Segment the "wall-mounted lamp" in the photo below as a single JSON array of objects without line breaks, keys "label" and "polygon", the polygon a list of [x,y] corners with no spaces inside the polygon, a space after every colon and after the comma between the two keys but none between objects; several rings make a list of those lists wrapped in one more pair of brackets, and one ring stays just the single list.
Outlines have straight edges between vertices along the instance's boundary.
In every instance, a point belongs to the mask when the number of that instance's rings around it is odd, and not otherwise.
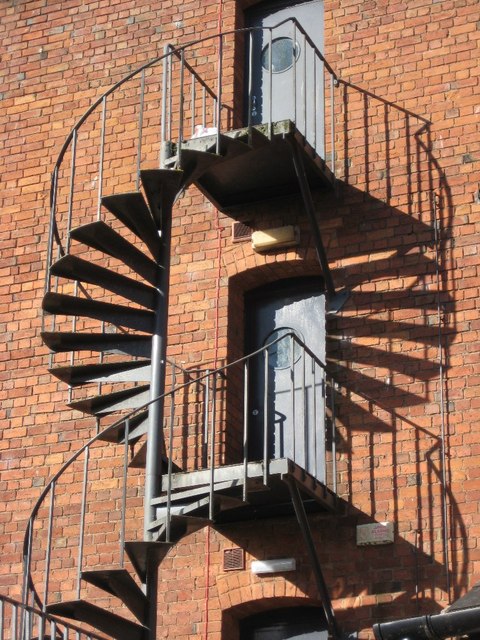
[{"label": "wall-mounted lamp", "polygon": [[298,245],[299,241],[299,233],[298,228],[292,225],[288,225],[281,227],[273,228],[265,230],[253,232],[251,237],[253,249],[258,252],[269,251],[267,250],[289,247]]},{"label": "wall-mounted lamp", "polygon": [[251,566],[251,572],[256,575],[260,574],[281,573],[296,570],[296,562],[295,558],[281,558],[283,559],[261,560],[252,561]]}]

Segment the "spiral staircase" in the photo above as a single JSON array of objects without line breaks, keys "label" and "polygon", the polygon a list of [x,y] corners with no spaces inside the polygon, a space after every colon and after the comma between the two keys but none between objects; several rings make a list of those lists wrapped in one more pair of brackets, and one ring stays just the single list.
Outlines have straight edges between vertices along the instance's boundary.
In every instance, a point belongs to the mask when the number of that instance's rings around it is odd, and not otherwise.
[{"label": "spiral staircase", "polygon": [[[221,125],[222,104],[217,92],[214,97],[214,126],[205,135],[189,137],[184,134],[186,116],[181,107],[176,143],[167,125],[161,142],[162,168],[151,168],[138,149],[133,190],[106,194],[109,185],[100,178],[99,215],[84,222],[85,210],[77,213],[73,195],[82,187],[75,183],[78,130],[97,108],[103,109],[99,134],[103,144],[107,136],[107,94],[97,101],[74,130],[61,153],[52,181],[52,209],[46,292],[42,303],[45,319],[42,337],[52,354],[51,374],[70,386],[70,407],[105,423],[60,470],[44,490],[30,518],[24,545],[24,606],[18,639],[55,637],[57,627],[48,635],[46,625],[63,625],[63,636],[68,639],[71,619],[118,640],[154,640],[156,632],[158,567],[171,548],[184,536],[206,526],[294,512],[300,524],[332,634],[339,634],[305,514],[308,509],[333,512],[338,508],[334,487],[329,489],[326,474],[319,479],[288,459],[269,459],[265,448],[263,460],[251,461],[245,447],[238,460],[220,458],[214,441],[219,419],[214,406],[219,383],[228,379],[234,365],[247,372],[253,354],[213,371],[186,372],[166,359],[172,212],[176,203],[193,184],[218,208],[235,219],[241,208],[275,196],[300,195],[308,213],[312,214],[311,188],[333,190],[334,174],[291,120],[225,130]],[[94,445],[120,446],[124,481],[121,499],[120,552],[118,564],[85,569],[82,565],[88,498],[88,472]],[[76,597],[49,601],[50,575],[53,571],[56,486],[82,455],[85,462],[80,510]],[[176,453],[175,414],[179,393],[195,385],[202,387],[205,426],[201,457],[185,464]],[[144,538],[126,539],[127,469],[149,468],[154,460],[156,466],[145,492]],[[188,72],[207,94],[214,94],[186,60],[185,51],[170,49],[161,60],[168,63],[164,77],[167,86],[175,60],[180,66],[180,78]],[[112,597],[131,613],[126,617],[81,596],[85,583]],[[43,555],[44,595],[35,583],[32,566],[38,552],[33,541],[41,528],[47,532]],[[310,216],[324,274],[330,275],[318,230]],[[36,627],[26,613],[29,602],[42,612]],[[68,149],[71,154],[69,169],[62,174],[61,169]],[[50,510],[39,525],[39,514],[50,498]],[[139,132],[146,112],[143,91]],[[82,628],[75,637],[97,637]],[[147,65],[140,72],[144,91]],[[61,197],[61,179],[65,180],[65,199]],[[172,120],[172,114],[163,114],[165,121]],[[307,355],[309,345],[300,345]],[[249,383],[244,381],[243,398]],[[176,383],[179,369],[183,379]]]}]

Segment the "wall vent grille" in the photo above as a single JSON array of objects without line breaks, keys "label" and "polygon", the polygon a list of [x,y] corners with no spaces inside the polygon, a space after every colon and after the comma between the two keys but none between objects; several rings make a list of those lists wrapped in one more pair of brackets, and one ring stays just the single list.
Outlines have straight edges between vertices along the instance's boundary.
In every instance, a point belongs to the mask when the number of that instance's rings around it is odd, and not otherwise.
[{"label": "wall vent grille", "polygon": [[235,221],[232,225],[232,242],[239,242],[246,241],[250,239],[252,234],[252,229],[247,223]]},{"label": "wall vent grille", "polygon": [[225,549],[224,552],[223,567],[224,571],[241,570],[245,569],[245,551],[241,548],[232,548],[230,549]]}]

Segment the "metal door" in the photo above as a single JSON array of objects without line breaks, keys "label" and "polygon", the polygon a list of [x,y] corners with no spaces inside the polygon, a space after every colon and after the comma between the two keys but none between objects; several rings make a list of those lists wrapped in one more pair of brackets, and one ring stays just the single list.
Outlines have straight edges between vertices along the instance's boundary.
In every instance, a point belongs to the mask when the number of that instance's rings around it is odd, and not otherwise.
[{"label": "metal door", "polygon": [[249,459],[276,458],[290,458],[321,481],[325,481],[325,385],[323,364],[325,359],[325,301],[319,278],[306,278],[280,282],[275,286],[256,290],[247,297],[247,344],[250,354],[270,344],[267,349],[257,355],[251,362],[250,384]]},{"label": "metal door", "polygon": [[[254,124],[291,120],[306,137],[308,142],[322,155],[324,150],[323,136],[324,106],[324,72],[323,63],[317,52],[323,52],[323,0],[312,0],[308,2],[295,3],[276,2],[247,13],[247,25],[255,28],[252,33],[249,50],[249,86],[247,92],[249,96],[247,108],[250,112],[250,121]],[[289,20],[294,17],[305,31],[307,36]]]}]

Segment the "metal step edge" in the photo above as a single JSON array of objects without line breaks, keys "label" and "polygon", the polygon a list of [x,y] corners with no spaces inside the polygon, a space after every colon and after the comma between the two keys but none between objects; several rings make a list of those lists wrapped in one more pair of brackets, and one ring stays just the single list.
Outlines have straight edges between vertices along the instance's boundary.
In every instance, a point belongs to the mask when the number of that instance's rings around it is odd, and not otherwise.
[{"label": "metal step edge", "polygon": [[173,545],[173,543],[160,542],[156,541],[127,541],[125,544],[125,550],[134,568],[142,583],[145,583],[148,564],[158,565],[163,559]]},{"label": "metal step edge", "polygon": [[110,269],[93,263],[73,255],[66,255],[52,265],[50,271],[51,275],[77,281],[85,282],[102,288],[153,311],[156,309],[158,292],[155,288],[118,273]]},{"label": "metal step edge", "polygon": [[149,401],[149,385],[142,386],[103,395],[92,396],[88,398],[70,403],[67,406],[91,415],[96,415],[105,414],[128,409],[132,410],[140,407]]},{"label": "metal step edge", "polygon": [[158,260],[161,247],[161,243],[158,229],[152,216],[149,208],[143,196],[140,192],[128,192],[130,193],[116,194],[102,197],[102,205],[139,238],[148,248],[154,259]]},{"label": "metal step edge", "polygon": [[73,601],[61,602],[47,606],[47,612],[55,615],[72,619],[89,624],[100,631],[118,640],[145,640],[147,630],[144,626],[107,611],[85,600],[75,600]]},{"label": "metal step edge", "polygon": [[104,569],[84,571],[80,574],[82,579],[92,585],[120,599],[135,616],[141,624],[145,624],[147,621],[146,617],[147,613],[148,601],[146,596],[128,571],[122,567],[117,569]]},{"label": "metal step edge", "polygon": [[[172,493],[171,500],[176,501],[186,499],[200,495],[204,495],[208,493],[210,489],[208,483],[199,487],[192,489],[182,490],[177,489],[177,491]],[[214,483],[214,492],[237,488],[241,489],[244,484],[236,480],[231,481],[219,482]],[[151,501],[152,506],[164,504],[167,500],[167,495],[165,494],[155,498]]]},{"label": "metal step edge", "polygon": [[[128,439],[129,443],[133,444],[147,432],[148,426],[148,409],[139,413],[132,418],[130,420],[129,438]],[[118,424],[116,428],[113,428],[105,434],[105,436],[100,436],[99,439],[107,442],[111,442],[120,444],[124,444],[125,440],[125,423],[123,422]]]},{"label": "metal step edge", "polygon": [[107,322],[116,326],[123,326],[134,330],[143,331],[152,335],[154,328],[155,313],[141,309],[133,309],[129,307],[58,293],[50,292],[44,296],[42,303],[43,310],[55,315],[75,316],[86,317]]},{"label": "metal step edge", "polygon": [[53,351],[59,353],[75,351],[91,351],[112,354],[129,355],[133,357],[138,357],[149,358],[151,354],[151,336],[123,333],[91,333],[57,332],[54,331],[50,332],[41,332],[42,341]]},{"label": "metal step edge", "polygon": [[71,386],[76,386],[90,383],[105,382],[138,382],[149,383],[151,379],[151,368],[150,361],[134,361],[130,360],[128,361],[113,363],[101,363],[86,365],[79,365],[55,367],[48,369],[49,373]]},{"label": "metal step edge", "polygon": [[159,169],[141,170],[140,176],[150,212],[155,223],[159,229],[163,228],[164,219],[167,214],[170,215],[174,203],[179,193],[183,190],[184,171],[173,168],[170,169]]},{"label": "metal step edge", "polygon": [[136,247],[102,221],[95,222],[86,224],[71,230],[71,238],[81,243],[98,250],[120,260],[141,276],[152,285],[155,286],[157,278],[157,264],[148,257]]}]

